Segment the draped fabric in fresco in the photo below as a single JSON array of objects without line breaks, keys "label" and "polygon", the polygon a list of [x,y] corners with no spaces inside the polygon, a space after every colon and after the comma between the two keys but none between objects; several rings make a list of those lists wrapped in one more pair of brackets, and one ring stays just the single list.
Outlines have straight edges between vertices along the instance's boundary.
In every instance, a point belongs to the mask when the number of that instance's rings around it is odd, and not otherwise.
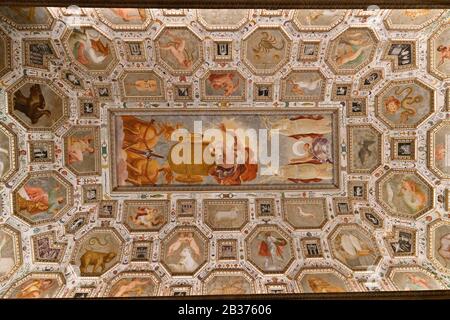
[{"label": "draped fabric in fresco", "polygon": [[[450,288],[450,121],[446,119],[450,110],[450,12],[445,10],[238,10],[88,9],[0,7],[0,297],[13,298],[162,296],[424,290]],[[168,137],[180,127],[192,132],[193,122],[200,119],[216,130],[238,126],[281,129],[281,175],[261,176],[259,164],[178,166],[169,155],[175,144]],[[303,146],[299,157],[288,152],[294,144]]]}]

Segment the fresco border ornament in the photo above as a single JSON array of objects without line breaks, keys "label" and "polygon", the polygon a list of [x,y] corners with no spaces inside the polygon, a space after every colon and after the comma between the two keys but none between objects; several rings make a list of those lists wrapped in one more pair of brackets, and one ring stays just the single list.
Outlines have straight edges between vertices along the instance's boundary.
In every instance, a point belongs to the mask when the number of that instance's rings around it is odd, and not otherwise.
[{"label": "fresco border ornament", "polygon": [[[45,232],[34,235],[31,237],[32,249],[32,259],[34,263],[41,264],[53,264],[60,265],[64,257],[65,253],[67,249],[67,242],[59,242],[57,238],[57,234],[55,230]],[[60,251],[55,258],[51,259],[52,258],[43,258],[39,257],[39,253],[36,252],[39,251],[38,241],[45,238],[49,240],[48,246],[48,250],[58,249]]]},{"label": "fresco border ornament", "polygon": [[[24,67],[27,68],[39,70],[44,70],[48,72],[51,70],[49,65],[51,60],[59,58],[56,52],[55,48],[55,44],[52,39],[44,38],[24,38],[21,43],[22,47],[22,58],[24,63]],[[42,56],[42,65],[37,64],[31,61],[30,56],[30,45],[36,44],[38,45],[43,43],[47,43],[48,47],[53,52],[50,54],[44,54],[40,53]]]},{"label": "fresco border ornament", "polygon": [[[403,39],[389,39],[384,48],[381,60],[389,61],[391,65],[392,72],[404,72],[417,69],[418,68],[417,61],[417,41],[415,40],[401,38]],[[392,54],[388,54],[394,44],[401,45],[411,45],[411,60],[410,64],[400,65],[398,59],[398,55]]]}]

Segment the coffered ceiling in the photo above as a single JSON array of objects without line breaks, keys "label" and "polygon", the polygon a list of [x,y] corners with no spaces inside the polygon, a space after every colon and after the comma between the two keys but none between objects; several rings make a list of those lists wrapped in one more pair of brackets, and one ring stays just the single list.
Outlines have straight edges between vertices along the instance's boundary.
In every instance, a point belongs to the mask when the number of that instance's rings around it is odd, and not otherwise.
[{"label": "coffered ceiling", "polygon": [[[450,210],[448,193],[450,174],[450,87],[450,14],[448,10],[414,9],[383,10],[151,9],[0,7],[0,296],[7,298],[55,297],[111,297],[346,292],[450,289]],[[222,132],[240,128],[279,133],[279,169],[249,160],[262,146],[254,141],[244,146],[245,161],[231,165],[204,161],[180,165],[174,154],[184,144],[172,137],[181,129],[191,137],[192,156],[209,153],[206,128]],[[195,128],[201,119],[204,131]]]}]

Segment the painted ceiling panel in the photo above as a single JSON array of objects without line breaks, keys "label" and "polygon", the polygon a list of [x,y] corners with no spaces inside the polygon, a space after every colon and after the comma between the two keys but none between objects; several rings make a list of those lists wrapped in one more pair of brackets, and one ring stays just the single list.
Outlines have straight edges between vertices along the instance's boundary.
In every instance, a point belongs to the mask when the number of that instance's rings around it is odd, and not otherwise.
[{"label": "painted ceiling panel", "polygon": [[[225,10],[86,8],[0,7],[0,296],[6,298],[113,297],[346,292],[450,289],[450,209],[448,196],[450,173],[450,85],[450,12],[446,10]],[[242,148],[244,158],[233,164],[218,162],[209,132],[219,132],[219,137],[239,128],[276,134],[278,144],[269,147],[279,164],[251,160],[253,155],[261,153],[261,141],[232,136],[233,144],[225,153]],[[199,155],[199,161],[178,162],[177,154],[194,159]],[[183,139],[173,139],[183,129]]]}]

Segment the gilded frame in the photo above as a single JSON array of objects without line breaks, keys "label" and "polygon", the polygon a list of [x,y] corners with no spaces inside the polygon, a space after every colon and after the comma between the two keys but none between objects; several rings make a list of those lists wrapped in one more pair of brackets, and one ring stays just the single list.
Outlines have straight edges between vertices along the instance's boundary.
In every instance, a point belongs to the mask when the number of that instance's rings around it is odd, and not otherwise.
[{"label": "gilded frame", "polygon": [[[122,114],[133,115],[169,115],[182,113],[190,115],[200,115],[205,113],[209,115],[224,115],[228,114],[237,115],[241,114],[254,115],[256,110],[258,114],[269,115],[278,115],[294,113],[297,114],[328,114],[332,116],[333,135],[336,137],[336,141],[339,141],[338,121],[339,110],[335,108],[317,109],[319,108],[290,108],[280,109],[268,108],[248,109],[248,110],[233,108],[221,109],[179,108],[135,109],[137,108],[115,109],[113,108],[108,110],[109,125],[108,126],[110,143],[109,147],[111,151],[109,154],[109,159],[110,167],[109,171],[111,179],[111,189],[113,193],[124,193],[150,191],[154,192],[171,191],[210,191],[224,190],[224,186],[218,185],[212,185],[200,187],[196,186],[190,186],[172,187],[168,185],[154,186],[118,186],[115,170],[115,157],[113,156],[116,152],[115,139],[112,133],[116,131],[113,118]],[[306,190],[316,189],[327,190],[336,190],[340,185],[340,172],[338,152],[338,143],[333,143],[333,158],[334,182],[329,184],[317,184],[304,186],[300,185],[251,185],[227,186],[225,190]]]}]

